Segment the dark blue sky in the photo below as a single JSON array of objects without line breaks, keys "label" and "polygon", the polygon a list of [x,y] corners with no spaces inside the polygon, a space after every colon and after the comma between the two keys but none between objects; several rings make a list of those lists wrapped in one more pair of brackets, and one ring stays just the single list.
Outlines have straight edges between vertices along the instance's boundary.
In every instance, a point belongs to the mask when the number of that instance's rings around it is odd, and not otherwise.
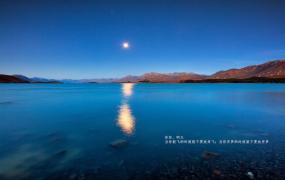
[{"label": "dark blue sky", "polygon": [[[275,59],[285,59],[285,1],[269,0],[227,0],[223,1],[213,0],[190,0],[186,1],[178,0],[160,0],[98,1],[47,1],[43,0],[31,1],[0,0],[0,73],[9,74],[21,74],[29,76],[37,76],[51,78],[72,78],[76,79],[85,78],[116,77],[130,74],[137,75],[147,72],[193,72],[209,74],[219,70],[261,63]],[[131,49],[123,50],[120,45],[124,41],[130,41]]]}]

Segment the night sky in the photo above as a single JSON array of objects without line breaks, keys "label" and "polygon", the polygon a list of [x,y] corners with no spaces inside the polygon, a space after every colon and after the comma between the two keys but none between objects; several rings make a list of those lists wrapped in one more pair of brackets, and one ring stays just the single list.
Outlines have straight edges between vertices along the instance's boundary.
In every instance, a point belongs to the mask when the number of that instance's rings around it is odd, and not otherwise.
[{"label": "night sky", "polygon": [[[276,59],[285,59],[285,1],[269,0],[229,0],[221,1],[211,0],[207,1],[201,0],[189,1],[175,0],[171,1],[165,0],[143,0],[122,1],[118,0],[110,1],[46,1],[42,0],[34,1],[26,1],[0,0],[0,74],[22,74],[30,77],[63,78],[79,79],[84,78],[100,78],[119,77],[131,74],[138,75],[148,72],[192,72],[210,74],[223,69],[236,68],[248,65],[257,64]],[[129,42],[130,48],[124,49],[120,46],[125,41]]]}]

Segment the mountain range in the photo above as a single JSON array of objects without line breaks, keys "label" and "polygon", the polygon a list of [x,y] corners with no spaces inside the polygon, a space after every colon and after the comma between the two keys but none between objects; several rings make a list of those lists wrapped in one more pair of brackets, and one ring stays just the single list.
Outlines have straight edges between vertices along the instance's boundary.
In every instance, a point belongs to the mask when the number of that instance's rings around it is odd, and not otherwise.
[{"label": "mountain range", "polygon": [[61,83],[63,82],[54,79],[50,79],[42,78],[37,77],[29,78],[23,75],[8,75],[0,74],[0,83]]},{"label": "mountain range", "polygon": [[248,66],[238,69],[231,69],[217,72],[211,75],[205,75],[193,73],[188,73],[184,72],[180,73],[159,73],[153,72],[144,74],[140,76],[134,76],[130,75],[122,78],[96,79],[88,79],[74,80],[70,79],[60,80],[40,78],[29,78],[25,76],[21,75],[6,75],[0,74],[0,83],[109,83],[132,82],[136,83],[140,82],[149,83],[177,83],[214,82],[285,82],[285,60],[273,60],[263,64]]},{"label": "mountain range", "polygon": [[175,83],[198,82],[285,82],[285,60],[273,60],[275,61],[270,61],[263,64],[248,66],[243,68],[237,69],[231,69],[223,71],[219,71],[211,75],[204,75],[192,73],[170,73],[166,74],[158,73],[147,73],[141,76],[127,76],[123,78],[119,79],[119,82],[143,82],[158,83],[171,82]]},{"label": "mountain range", "polygon": [[220,71],[210,76],[210,78],[217,79],[223,79],[232,78],[241,79],[254,77],[258,77],[277,78],[284,78],[285,76],[285,60],[276,60],[274,61],[270,61],[266,63],[258,65],[249,66],[239,69],[232,69],[224,71]]}]

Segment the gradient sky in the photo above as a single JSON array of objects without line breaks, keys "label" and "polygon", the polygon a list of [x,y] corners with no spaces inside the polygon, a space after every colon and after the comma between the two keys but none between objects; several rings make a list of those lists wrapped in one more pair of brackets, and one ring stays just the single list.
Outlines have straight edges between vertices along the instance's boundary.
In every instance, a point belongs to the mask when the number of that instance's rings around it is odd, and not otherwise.
[{"label": "gradient sky", "polygon": [[[137,75],[147,72],[192,72],[210,74],[221,69],[236,68],[253,64],[257,64],[276,59],[285,59],[285,1],[269,0],[184,0],[131,0],[127,1],[117,0],[110,1],[106,0],[98,1],[65,1],[29,0],[25,1],[0,0],[0,74],[22,74],[30,77],[63,78],[71,78],[76,79],[87,78],[118,77],[130,74]],[[120,44],[124,41],[130,41],[131,48],[127,50],[122,49]]]}]

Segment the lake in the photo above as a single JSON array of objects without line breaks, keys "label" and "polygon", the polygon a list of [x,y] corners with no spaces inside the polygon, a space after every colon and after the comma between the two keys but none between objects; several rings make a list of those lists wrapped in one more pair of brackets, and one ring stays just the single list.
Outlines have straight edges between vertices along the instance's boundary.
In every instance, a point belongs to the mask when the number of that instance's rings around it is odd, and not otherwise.
[{"label": "lake", "polygon": [[0,84],[0,179],[111,179],[220,179],[285,179],[285,84],[151,84],[135,84],[127,83],[99,84]]}]

